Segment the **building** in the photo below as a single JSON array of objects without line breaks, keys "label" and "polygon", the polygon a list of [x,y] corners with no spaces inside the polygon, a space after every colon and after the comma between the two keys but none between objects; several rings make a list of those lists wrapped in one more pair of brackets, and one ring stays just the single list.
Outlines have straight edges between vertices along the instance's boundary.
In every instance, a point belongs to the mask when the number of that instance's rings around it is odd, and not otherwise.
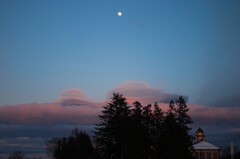
[{"label": "building", "polygon": [[196,159],[219,159],[220,157],[220,149],[216,146],[205,141],[205,136],[204,131],[200,128],[199,127],[195,135],[195,141],[193,145],[194,149],[195,150],[194,155]]}]

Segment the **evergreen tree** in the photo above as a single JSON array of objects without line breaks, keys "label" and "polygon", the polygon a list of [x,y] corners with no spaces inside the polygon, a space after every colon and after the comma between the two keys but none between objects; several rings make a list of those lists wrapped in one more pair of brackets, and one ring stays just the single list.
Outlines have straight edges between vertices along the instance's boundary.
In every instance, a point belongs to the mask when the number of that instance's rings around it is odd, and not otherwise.
[{"label": "evergreen tree", "polygon": [[155,140],[160,134],[162,129],[162,125],[164,120],[164,113],[158,105],[156,102],[154,106],[153,117],[153,126],[154,124],[153,129],[152,135],[155,136]]},{"label": "evergreen tree", "polygon": [[121,94],[117,93],[114,93],[111,101],[107,105],[103,107],[104,109],[99,117],[101,122],[97,124],[95,133],[96,147],[97,151],[100,155],[102,157],[107,159],[114,158],[128,158],[129,153],[131,153],[129,150],[130,132],[129,134],[130,126],[130,111],[129,106],[127,106],[126,98],[124,98]]},{"label": "evergreen tree", "polygon": [[151,151],[150,158],[157,158],[158,154],[159,156],[158,152],[160,153],[161,146],[160,142],[161,143],[162,130],[164,118],[164,112],[162,111],[157,103],[155,103],[154,106],[153,116],[154,120],[154,125],[153,129],[151,133],[152,139],[151,147]]},{"label": "evergreen tree", "polygon": [[190,116],[187,115],[188,109],[184,99],[180,96],[178,100],[176,100],[176,105],[172,100],[169,105],[169,109],[163,123],[162,129],[162,133],[160,138],[159,145],[160,145],[158,151],[158,158],[167,159],[179,159],[177,158],[191,159],[193,158],[192,153],[192,145],[191,136],[187,133],[190,129],[187,125],[192,123]]},{"label": "evergreen tree", "polygon": [[130,132],[131,130],[131,135],[130,139],[131,143],[130,142],[131,147],[130,151],[131,151],[131,158],[145,159],[148,158],[149,154],[148,148],[149,146],[149,139],[148,130],[145,126],[143,120],[144,119],[142,114],[143,112],[143,108],[140,102],[137,101],[133,103],[134,107],[131,112],[131,125]]},{"label": "evergreen tree", "polygon": [[148,131],[149,136],[151,133],[152,135],[152,131],[154,128],[154,115],[151,108],[153,106],[150,104],[148,105],[143,107],[142,115],[143,119],[143,124],[144,126]]},{"label": "evergreen tree", "polygon": [[189,124],[191,124],[194,122],[190,119],[192,118],[187,114],[189,110],[183,97],[181,95],[176,101],[176,120],[178,124],[181,129],[179,132],[181,133],[181,143],[182,145],[180,151],[181,149],[181,156],[185,158],[192,158],[193,147],[192,138],[193,138],[190,134],[189,136],[189,132],[191,129],[189,126]]},{"label": "evergreen tree", "polygon": [[95,133],[96,145],[96,150],[99,155],[97,158],[112,159],[127,159],[131,158],[148,159],[146,158],[155,159],[176,159],[181,158],[188,159],[192,159],[192,146],[191,137],[188,133],[190,129],[189,124],[193,123],[187,111],[189,110],[183,97],[179,97],[174,104],[172,100],[169,105],[169,110],[164,114],[156,102],[153,109],[151,105],[148,105],[143,107],[140,102],[134,102],[131,111],[130,108],[127,104],[126,99],[120,94],[114,93],[111,101],[104,108],[101,115],[99,117],[101,122],[97,124]]},{"label": "evergreen tree", "polygon": [[191,127],[190,129],[189,124],[192,124],[193,123],[190,116],[187,114],[189,110],[189,108],[188,108],[184,99],[181,95],[176,101],[175,103],[176,105],[175,111],[177,116],[176,117],[178,123],[187,131],[191,130]]},{"label": "evergreen tree", "polygon": [[157,156],[158,159],[175,159],[174,156],[176,152],[175,152],[177,145],[176,147],[177,131],[177,123],[176,123],[174,110],[175,108],[173,102],[171,101],[169,105],[169,109],[166,116],[165,117],[161,127],[162,129],[158,139]]}]

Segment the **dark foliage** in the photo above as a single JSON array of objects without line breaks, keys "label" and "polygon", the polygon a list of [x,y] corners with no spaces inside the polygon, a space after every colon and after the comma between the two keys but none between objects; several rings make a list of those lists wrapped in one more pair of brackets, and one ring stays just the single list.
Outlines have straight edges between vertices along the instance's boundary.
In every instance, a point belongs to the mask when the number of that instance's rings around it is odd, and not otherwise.
[{"label": "dark foliage", "polygon": [[192,145],[192,138],[188,133],[191,129],[188,125],[192,123],[191,117],[187,114],[189,110],[183,97],[179,97],[175,102],[171,101],[169,105],[169,109],[167,112],[163,112],[156,102],[153,107],[152,105],[142,106],[140,102],[134,102],[132,107],[128,106],[125,97],[118,93],[114,93],[111,101],[104,106],[101,115],[99,115],[100,123],[96,125],[95,130],[94,142],[95,148],[94,150],[89,137],[86,133],[77,130],[79,129],[74,129],[69,137],[58,138],[50,140],[46,144],[48,152],[56,159],[88,159],[92,158],[101,159],[180,159],[178,158],[187,159],[192,159],[193,148]]},{"label": "dark foliage", "polygon": [[130,110],[128,106],[127,105],[126,99],[120,94],[113,93],[112,101],[105,106],[104,105],[104,110],[102,111],[102,115],[98,116],[102,122],[97,125],[95,133],[96,137],[95,136],[96,144],[96,148],[99,155],[100,156],[107,159],[112,157],[117,158],[124,157],[124,158],[129,155],[129,147],[131,142],[130,139],[131,133],[129,130],[131,129],[130,124],[131,126],[130,117]]},{"label": "dark foliage", "polygon": [[81,131],[80,132],[77,128],[73,130],[71,135],[69,137],[57,138],[51,140],[46,143],[46,147],[47,151],[51,154],[53,158],[60,159],[89,159],[93,157],[93,147],[91,143],[90,137],[85,132]]},{"label": "dark foliage", "polygon": [[22,151],[16,151],[12,153],[8,158],[9,159],[23,159],[25,155]]},{"label": "dark foliage", "polygon": [[189,130],[191,130],[188,125],[192,123],[192,121],[189,115],[187,114],[188,110],[187,106],[183,97],[178,97],[180,98],[176,100],[176,104],[172,100],[169,105],[169,109],[163,123],[161,131],[160,139],[158,142],[159,146],[157,152],[157,158],[168,159],[179,159],[177,158],[191,159],[193,158],[192,154],[193,150],[192,143],[192,137],[188,133]]},{"label": "dark foliage", "polygon": [[152,105],[143,106],[138,102],[133,103],[133,108],[127,106],[126,99],[120,94],[114,92],[111,102],[107,104],[99,117],[101,122],[97,124],[95,133],[96,149],[99,158],[113,159],[127,159],[131,158],[146,159],[150,158],[153,159],[175,159],[179,158],[192,159],[192,153],[193,149],[192,144],[192,137],[187,133],[190,129],[189,124],[193,123],[188,113],[188,108],[183,97],[179,97],[175,102],[171,101],[170,103],[168,112],[164,113],[156,102],[152,109]]}]

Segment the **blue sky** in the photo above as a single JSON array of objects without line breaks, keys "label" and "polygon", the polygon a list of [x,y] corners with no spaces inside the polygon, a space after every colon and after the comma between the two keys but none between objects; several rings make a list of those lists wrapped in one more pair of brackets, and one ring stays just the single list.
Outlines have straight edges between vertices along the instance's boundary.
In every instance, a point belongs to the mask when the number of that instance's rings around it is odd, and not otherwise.
[{"label": "blue sky", "polygon": [[[239,108],[240,82],[240,62],[240,2],[236,0],[135,0],[128,1],[124,0],[80,0],[76,1],[50,0],[25,0],[21,1],[15,0],[1,0],[0,5],[0,102],[0,106],[36,103],[48,103],[58,100],[63,92],[70,89],[79,89],[93,101],[98,102],[106,100],[108,93],[128,82],[142,82],[150,87],[171,94],[188,96],[189,103],[209,107]],[[122,11],[123,16],[117,17],[117,11]],[[233,128],[240,128],[236,123]]]},{"label": "blue sky", "polygon": [[[80,88],[86,91],[93,99],[100,100],[104,99],[106,93],[114,87],[127,81],[144,81],[156,87],[163,87],[168,91],[188,95],[193,101],[198,100],[202,88],[215,72],[217,78],[221,78],[222,73],[233,71],[239,66],[239,34],[240,27],[239,12],[239,2],[235,1],[164,1],[154,0],[150,2],[145,0],[135,1],[78,1],[24,1],[1,1],[1,54],[2,54],[0,71],[3,76],[1,80],[1,105],[34,102],[45,102],[55,99],[61,91],[70,88]],[[121,18],[116,15],[120,9],[124,13]]]}]

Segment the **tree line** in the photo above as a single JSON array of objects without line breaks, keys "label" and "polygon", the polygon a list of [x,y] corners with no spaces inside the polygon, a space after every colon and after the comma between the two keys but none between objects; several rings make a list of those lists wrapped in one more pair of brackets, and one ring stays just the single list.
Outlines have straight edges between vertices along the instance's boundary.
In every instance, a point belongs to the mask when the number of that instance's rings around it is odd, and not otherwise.
[{"label": "tree line", "polygon": [[133,106],[129,106],[124,96],[118,93],[114,93],[110,102],[105,105],[99,117],[100,121],[95,127],[94,134],[92,141],[87,133],[74,129],[69,137],[65,137],[51,140],[46,143],[46,148],[53,158],[58,159],[180,159],[192,159],[193,149],[192,136],[188,134],[191,129],[189,126],[192,122],[191,118],[188,114],[189,109],[186,104],[186,102],[182,96],[174,101],[170,101],[168,110],[164,112],[157,103],[144,106],[138,101],[134,102]]}]

